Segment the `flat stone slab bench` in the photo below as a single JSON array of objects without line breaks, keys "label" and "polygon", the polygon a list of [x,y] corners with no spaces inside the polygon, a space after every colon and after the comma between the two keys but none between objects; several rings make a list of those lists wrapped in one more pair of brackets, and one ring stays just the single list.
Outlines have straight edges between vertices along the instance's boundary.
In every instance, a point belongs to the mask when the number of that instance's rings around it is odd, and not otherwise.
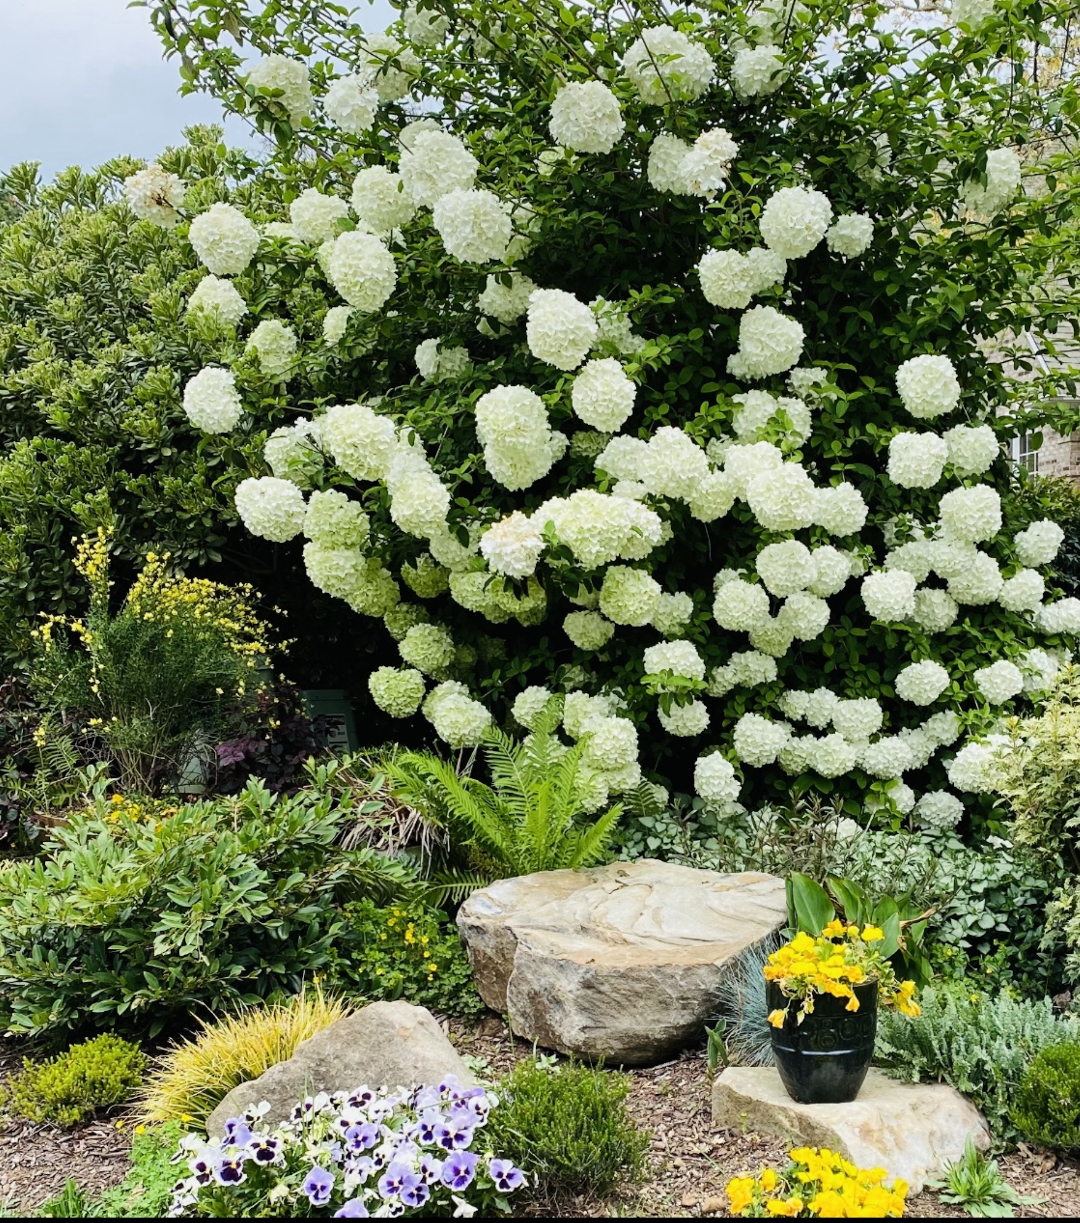
[{"label": "flat stone slab bench", "polygon": [[900,1083],[871,1068],[856,1100],[847,1104],[799,1105],[788,1096],[775,1068],[728,1067],[715,1081],[712,1093],[712,1119],[716,1126],[778,1136],[798,1145],[830,1148],[862,1168],[883,1167],[891,1178],[900,1177],[910,1185],[912,1194],[920,1191],[926,1180],[935,1179],[949,1162],[961,1157],[969,1134],[980,1149],[988,1149],[991,1136],[984,1120],[972,1103],[948,1085]]}]

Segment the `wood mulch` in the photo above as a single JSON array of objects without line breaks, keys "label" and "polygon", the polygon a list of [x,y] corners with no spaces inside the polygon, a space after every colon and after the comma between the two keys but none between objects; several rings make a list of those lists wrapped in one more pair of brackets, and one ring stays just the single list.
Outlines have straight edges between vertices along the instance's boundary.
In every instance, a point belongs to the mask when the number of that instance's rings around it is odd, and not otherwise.
[{"label": "wood mulch", "polygon": [[[756,1172],[765,1165],[782,1166],[786,1157],[786,1144],[769,1136],[713,1128],[704,1050],[690,1050],[678,1059],[659,1066],[631,1071],[634,1083],[627,1103],[637,1124],[652,1133],[643,1184],[623,1187],[607,1202],[578,1199],[528,1209],[527,1215],[546,1218],[665,1217],[726,1217],[724,1186],[732,1176]],[[61,1191],[69,1177],[93,1197],[121,1181],[126,1171],[132,1123],[114,1115],[65,1131],[0,1118],[0,1205],[6,1212],[28,1214]],[[1043,1199],[1042,1204],[1017,1208],[1017,1217],[1080,1217],[1080,1164],[1022,1147],[998,1160],[1006,1179],[1021,1194]],[[444,1026],[461,1054],[477,1058],[494,1074],[502,1074],[532,1053],[532,1044],[513,1038],[500,1017],[489,1014],[478,1021],[451,1021]],[[943,1205],[933,1192],[926,1191],[908,1201],[908,1217],[969,1217],[960,1209]],[[17,1065],[17,1058],[0,1055],[0,1077]]]}]

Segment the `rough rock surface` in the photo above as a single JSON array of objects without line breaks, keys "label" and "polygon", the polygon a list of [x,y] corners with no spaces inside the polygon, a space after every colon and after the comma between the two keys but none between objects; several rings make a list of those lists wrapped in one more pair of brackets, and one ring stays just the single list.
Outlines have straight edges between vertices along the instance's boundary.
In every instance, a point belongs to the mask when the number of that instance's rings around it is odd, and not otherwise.
[{"label": "rough rock surface", "polygon": [[783,1137],[798,1145],[823,1146],[840,1153],[862,1168],[884,1167],[891,1176],[907,1180],[913,1194],[919,1192],[926,1180],[938,1177],[946,1163],[962,1156],[969,1134],[980,1149],[988,1149],[991,1139],[985,1121],[972,1103],[948,1085],[900,1083],[872,1068],[856,1100],[847,1104],[804,1105],[795,1102],[787,1095],[775,1068],[728,1067],[714,1082],[712,1098],[713,1122],[718,1126]]},{"label": "rough rock surface", "polygon": [[455,1074],[463,1085],[475,1085],[475,1079],[428,1010],[399,1001],[374,1003],[337,1022],[300,1044],[291,1058],[273,1066],[258,1078],[233,1089],[216,1108],[208,1121],[208,1134],[220,1137],[226,1119],[242,1113],[249,1105],[270,1102],[269,1124],[287,1119],[297,1101],[320,1092],[351,1091],[364,1085],[374,1088],[407,1086],[439,1082],[446,1074]]},{"label": "rough rock surface", "polygon": [[632,1066],[660,1060],[702,1035],[702,1025],[715,1016],[716,988],[726,969],[742,953],[778,929],[786,919],[785,889],[781,879],[758,873],[724,874],[646,859],[583,870],[546,872],[500,881],[473,894],[459,910],[458,921],[479,990],[488,1007],[508,1015],[515,1033],[550,1049]]}]

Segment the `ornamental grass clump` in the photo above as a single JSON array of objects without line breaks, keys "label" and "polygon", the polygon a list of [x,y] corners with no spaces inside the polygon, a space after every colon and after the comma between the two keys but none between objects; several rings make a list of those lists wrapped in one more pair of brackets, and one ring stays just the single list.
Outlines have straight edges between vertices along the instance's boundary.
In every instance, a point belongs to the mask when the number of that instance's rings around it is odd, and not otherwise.
[{"label": "ornamental grass clump", "polygon": [[70,1047],[64,1052],[43,1062],[24,1058],[23,1070],[11,1079],[3,1101],[9,1110],[33,1122],[70,1126],[77,1125],[101,1109],[124,1103],[139,1086],[148,1060],[138,1046],[113,1035],[104,1034]]},{"label": "ornamental grass clump", "polygon": [[733,1177],[726,1186],[732,1215],[736,1217],[839,1217],[896,1218],[904,1216],[908,1184],[899,1178],[890,1178],[884,1168],[861,1169],[841,1155],[826,1148],[801,1147],[790,1150],[790,1163],[779,1172],[767,1167],[756,1177]]}]

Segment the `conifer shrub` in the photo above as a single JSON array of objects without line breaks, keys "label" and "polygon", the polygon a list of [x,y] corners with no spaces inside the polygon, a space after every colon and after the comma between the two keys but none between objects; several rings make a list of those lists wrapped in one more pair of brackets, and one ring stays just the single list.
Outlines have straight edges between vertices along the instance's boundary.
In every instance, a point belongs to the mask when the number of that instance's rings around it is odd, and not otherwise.
[{"label": "conifer shrub", "polygon": [[35,1123],[47,1122],[62,1126],[76,1126],[98,1110],[125,1102],[140,1084],[148,1060],[138,1046],[113,1035],[104,1034],[72,1046],[58,1056],[41,1061],[24,1058],[23,1071],[14,1077],[8,1090],[7,1104],[11,1111]]},{"label": "conifer shrub", "polygon": [[1035,1057],[1021,1083],[1012,1116],[1013,1123],[1024,1138],[1039,1145],[1070,1152],[1080,1151],[1080,1042],[1068,1042],[1044,1049]]}]

